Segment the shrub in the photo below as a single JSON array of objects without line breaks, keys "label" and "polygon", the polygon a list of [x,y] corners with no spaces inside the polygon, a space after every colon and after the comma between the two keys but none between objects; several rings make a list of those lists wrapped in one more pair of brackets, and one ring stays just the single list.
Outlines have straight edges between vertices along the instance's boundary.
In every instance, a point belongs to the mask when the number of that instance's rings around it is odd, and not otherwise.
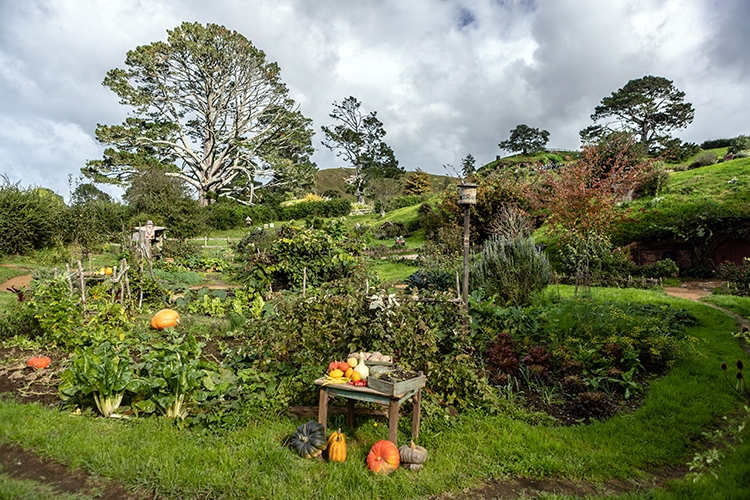
[{"label": "shrub", "polygon": [[351,203],[347,200],[339,198],[335,198],[327,201],[317,201],[301,202],[289,206],[279,207],[278,212],[279,216],[279,220],[305,219],[311,217],[323,217],[330,218],[346,216],[352,211]]},{"label": "shrub", "polygon": [[746,296],[750,295],[750,260],[745,259],[741,267],[733,263],[726,262],[717,267],[715,274],[717,278],[728,281],[728,292],[733,295]]},{"label": "shrub", "polygon": [[640,267],[640,273],[643,277],[650,278],[657,278],[678,277],[680,271],[675,262],[670,259],[664,259],[655,263]]},{"label": "shrub", "polygon": [[661,162],[655,162],[651,168],[644,171],[637,179],[633,187],[633,195],[635,199],[643,196],[656,196],[665,189],[669,182],[670,177],[668,173]]},{"label": "shrub", "polygon": [[705,150],[721,148],[728,147],[731,145],[731,139],[721,138],[723,139],[716,139],[704,141],[700,146],[701,149]]},{"label": "shrub", "polygon": [[729,145],[728,152],[737,155],[740,153],[750,151],[750,136],[744,135],[740,135],[731,140],[731,144]]},{"label": "shrub", "polygon": [[490,238],[485,243],[479,256],[472,264],[471,276],[474,282],[473,287],[483,288],[487,295],[495,295],[502,304],[520,305],[528,303],[533,293],[541,290],[550,282],[551,272],[549,262],[545,254],[538,249],[530,238],[522,238],[514,240],[508,240],[496,238]]},{"label": "shrub", "polygon": [[279,379],[279,391],[288,394],[290,404],[311,404],[317,402],[319,392],[309,381],[323,373],[330,359],[340,359],[350,352],[360,350],[376,351],[394,355],[400,366],[407,370],[424,372],[430,382],[430,397],[456,409],[476,407],[489,397],[489,387],[483,377],[473,329],[466,332],[462,326],[463,309],[460,303],[446,301],[444,295],[436,295],[436,302],[421,302],[380,293],[366,297],[362,290],[353,290],[350,283],[338,282],[319,294],[309,294],[305,297],[281,296],[275,306],[276,314],[248,322],[244,328],[248,344],[247,353],[252,356],[254,368],[260,372],[274,374],[286,369],[290,376]]},{"label": "shrub", "polygon": [[413,287],[419,290],[425,290],[431,288],[440,291],[446,291],[455,287],[455,280],[454,276],[447,272],[443,271],[436,271],[420,269],[408,277],[405,282],[409,287]]},{"label": "shrub", "polygon": [[712,165],[718,162],[718,156],[715,152],[711,151],[705,151],[698,155],[695,160],[690,166],[690,168],[697,168]]},{"label": "shrub", "polygon": [[164,241],[162,248],[162,256],[167,258],[184,259],[200,255],[202,246],[198,243],[184,239],[172,239]]},{"label": "shrub", "polygon": [[365,245],[357,239],[348,239],[345,225],[339,220],[321,229],[297,228],[287,225],[279,229],[277,238],[262,253],[249,234],[238,246],[238,260],[242,261],[238,273],[238,278],[255,289],[265,288],[271,283],[275,289],[301,286],[306,272],[308,286],[316,286],[326,282],[351,276],[356,270],[364,265],[360,255]]},{"label": "shrub", "polygon": [[17,254],[26,254],[34,250],[50,247],[62,239],[65,220],[67,209],[61,197],[44,188],[20,188],[19,183],[13,184],[5,176],[0,187],[0,255]]}]

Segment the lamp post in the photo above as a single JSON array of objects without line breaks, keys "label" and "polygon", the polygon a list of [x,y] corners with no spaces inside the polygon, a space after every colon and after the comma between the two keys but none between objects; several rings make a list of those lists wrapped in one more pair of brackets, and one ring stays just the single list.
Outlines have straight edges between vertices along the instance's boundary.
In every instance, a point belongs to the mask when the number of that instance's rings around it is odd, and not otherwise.
[{"label": "lamp post", "polygon": [[462,299],[466,310],[468,311],[468,286],[469,272],[468,265],[469,251],[470,231],[469,227],[470,217],[470,206],[476,204],[477,200],[477,185],[472,183],[465,183],[459,184],[459,199],[458,203],[463,207],[464,216],[463,255],[463,272]]}]

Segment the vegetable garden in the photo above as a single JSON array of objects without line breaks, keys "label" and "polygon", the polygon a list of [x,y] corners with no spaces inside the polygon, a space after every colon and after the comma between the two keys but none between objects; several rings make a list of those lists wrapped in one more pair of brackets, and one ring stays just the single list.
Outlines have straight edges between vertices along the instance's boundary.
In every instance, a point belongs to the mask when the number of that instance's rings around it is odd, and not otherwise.
[{"label": "vegetable garden", "polygon": [[[148,260],[125,248],[88,241],[38,250],[29,257],[4,257],[5,277],[33,268],[32,284],[2,295],[0,322],[0,456],[30,452],[86,476],[96,487],[72,491],[71,498],[109,496],[108,484],[118,486],[122,498],[338,498],[343,493],[374,498],[513,498],[525,495],[552,498],[744,498],[748,497],[750,392],[744,382],[748,340],[734,319],[711,304],[748,316],[748,266],[717,268],[726,295],[713,295],[702,303],[668,297],[659,284],[668,279],[678,283],[674,261],[636,267],[604,234],[620,217],[614,212],[601,215],[601,227],[579,233],[541,224],[545,211],[534,204],[522,171],[481,176],[472,237],[476,238],[467,308],[458,296],[457,276],[461,239],[457,207],[450,192],[396,210],[385,216],[310,217],[261,227],[225,230],[216,236],[240,238],[239,243],[206,250],[184,240],[167,241],[160,259]],[[396,443],[388,446],[389,420],[380,405],[359,403],[352,425],[345,401],[331,399],[326,432],[315,423],[319,394],[315,379],[362,386],[368,376],[423,373],[426,383],[420,395],[421,429],[413,443],[409,419],[399,420]],[[44,498],[62,492],[40,481],[21,482],[0,461],[0,497]],[[410,413],[413,401],[404,399],[401,412]]]},{"label": "vegetable garden", "polygon": [[[245,283],[226,290],[199,289],[157,276],[201,271],[197,259],[155,262],[154,278],[137,266],[130,266],[131,297],[123,296],[110,278],[92,280],[86,285],[87,311],[83,314],[78,290],[63,277],[38,268],[32,285],[2,318],[6,363],[28,353],[50,355],[51,366],[30,372],[53,374],[48,382],[60,396],[24,405],[23,392],[2,396],[0,443],[16,443],[72,467],[114,479],[135,491],[161,498],[334,498],[344,491],[376,498],[422,498],[445,494],[492,495],[501,484],[518,486],[518,480],[552,480],[545,488],[549,491],[609,496],[627,489],[630,494],[677,499],[710,491],[720,481],[738,482],[728,490],[739,494],[746,469],[736,463],[749,452],[742,442],[743,401],[721,373],[720,364],[744,357],[731,318],[706,306],[670,298],[657,291],[593,289],[588,296],[575,295],[573,286],[551,286],[524,306],[499,306],[475,293],[467,317],[453,290],[442,292],[433,287],[396,289],[381,284],[357,251],[357,235],[335,226],[320,233],[285,228],[274,243],[285,260],[220,262],[227,279]],[[329,431],[340,427],[347,451],[345,461],[305,459],[296,456],[290,442],[295,429],[310,419],[288,409],[317,405],[317,392],[311,381],[325,373],[330,361],[362,349],[392,354],[402,368],[426,373],[429,382],[422,406],[422,431],[417,444],[430,454],[420,471],[399,468],[384,478],[368,472],[366,456],[373,444],[386,437],[386,420],[371,412],[347,428],[342,413],[330,416]],[[682,471],[674,484],[657,479],[667,467]],[[701,454],[714,448],[723,456],[716,466]],[[713,448],[704,435],[731,436]],[[297,252],[306,252],[306,269],[296,268]],[[399,428],[399,444],[409,445],[407,427]],[[280,291],[269,293],[257,283],[277,284]],[[163,300],[180,313],[165,317]],[[257,248],[248,241],[250,259],[257,259]],[[310,285],[299,293],[304,278]]]}]

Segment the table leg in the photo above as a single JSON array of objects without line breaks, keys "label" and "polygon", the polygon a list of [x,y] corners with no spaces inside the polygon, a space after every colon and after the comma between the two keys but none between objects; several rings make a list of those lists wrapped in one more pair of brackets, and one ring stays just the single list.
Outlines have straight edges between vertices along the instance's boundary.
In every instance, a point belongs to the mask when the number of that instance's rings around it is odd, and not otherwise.
[{"label": "table leg", "polygon": [[325,431],[327,427],[327,422],[328,400],[328,394],[326,388],[320,388],[319,403],[318,419],[319,423],[323,425]]},{"label": "table leg", "polygon": [[391,399],[389,402],[389,408],[388,412],[389,420],[389,440],[398,447],[397,436],[399,413],[399,401]]},{"label": "table leg", "polygon": [[355,400],[351,399],[347,399],[347,426],[350,428],[354,427],[355,402]]},{"label": "table leg", "polygon": [[421,415],[421,387],[417,392],[414,397],[413,404],[412,427],[412,438],[416,440],[419,435]]}]

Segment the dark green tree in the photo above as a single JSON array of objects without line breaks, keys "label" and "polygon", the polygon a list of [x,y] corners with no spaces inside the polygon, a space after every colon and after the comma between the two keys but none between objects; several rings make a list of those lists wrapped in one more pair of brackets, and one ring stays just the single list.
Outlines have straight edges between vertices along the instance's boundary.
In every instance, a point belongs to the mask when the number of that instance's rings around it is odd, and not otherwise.
[{"label": "dark green tree", "polygon": [[366,115],[362,114],[360,102],[354,97],[350,96],[340,103],[333,102],[334,110],[329,116],[339,123],[332,127],[322,126],[326,141],[321,142],[355,169],[353,176],[346,181],[355,195],[358,203],[364,203],[364,191],[369,180],[380,177],[393,178],[399,178],[404,172],[404,168],[399,166],[392,149],[382,140],[386,133],[382,123],[377,117],[374,111]]},{"label": "dark green tree", "polygon": [[476,171],[476,163],[475,159],[472,154],[468,154],[462,161],[462,173],[464,178],[468,178],[472,176]]},{"label": "dark green tree", "polygon": [[420,169],[418,169],[409,175],[406,180],[403,187],[403,193],[406,195],[419,195],[431,192],[432,190],[432,184],[428,174]]},{"label": "dark green tree", "polygon": [[520,152],[525,155],[526,154],[535,153],[540,151],[544,151],[546,145],[549,140],[549,133],[548,131],[530,127],[524,124],[520,124],[511,130],[509,139],[501,142],[498,145],[501,149],[513,152]]},{"label": "dark green tree", "polygon": [[[677,89],[671,80],[661,77],[645,76],[639,79],[630,80],[625,86],[602,99],[590,118],[595,122],[608,118],[614,119],[621,129],[635,134],[642,145],[649,151],[664,141],[669,140],[671,131],[684,128],[691,123],[694,117],[694,110],[691,103],[684,101],[685,93]],[[608,123],[605,127],[612,130]],[[581,131],[582,134],[591,127]]]},{"label": "dark green tree", "polygon": [[181,179],[197,191],[201,203],[206,204],[212,196],[224,196],[252,204],[255,186],[272,182],[294,183],[288,177],[296,172],[288,163],[300,162],[309,164],[312,130],[310,121],[302,116],[281,80],[279,66],[266,60],[265,54],[239,33],[214,24],[184,23],[168,33],[167,41],[138,47],[128,52],[125,62],[127,69],[112,69],[102,83],[119,96],[122,104],[132,107],[131,117],[121,125],[96,127],[97,140],[109,146],[102,160],[89,161],[83,173],[98,182],[128,183],[132,175],[148,170],[158,170],[169,176]]},{"label": "dark green tree", "polygon": [[204,227],[198,202],[193,198],[190,187],[180,178],[169,176],[165,176],[163,171],[153,169],[134,175],[130,185],[124,194],[123,198],[135,215],[131,225],[143,225],[149,218],[157,225],[167,226],[170,237],[182,238],[195,236]]}]

